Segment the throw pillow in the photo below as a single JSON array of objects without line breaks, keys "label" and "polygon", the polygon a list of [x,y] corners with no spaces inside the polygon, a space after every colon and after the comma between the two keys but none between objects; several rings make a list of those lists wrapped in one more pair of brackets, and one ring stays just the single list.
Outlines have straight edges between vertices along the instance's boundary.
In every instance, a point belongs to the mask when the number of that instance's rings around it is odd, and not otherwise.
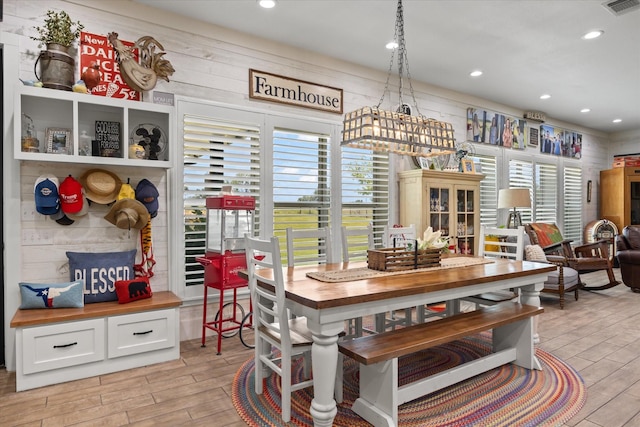
[{"label": "throw pillow", "polygon": [[525,248],[525,259],[528,261],[534,261],[547,262],[546,256],[543,250],[540,245],[527,245]]},{"label": "throw pillow", "polygon": [[135,259],[136,249],[128,251],[121,252],[93,253],[67,252],[66,254],[69,260],[70,276],[72,280],[80,280],[84,281],[84,300],[85,304],[107,301],[113,301],[117,300],[117,296],[115,292],[115,282],[119,280],[129,280],[135,277],[133,267]]},{"label": "throw pillow", "polygon": [[116,281],[115,286],[118,302],[121,304],[152,297],[152,293],[148,277],[139,277],[135,279],[123,281]]},{"label": "throw pillow", "polygon": [[543,247],[546,247],[563,241],[562,235],[559,229],[556,224],[548,223],[531,223],[530,226],[533,231],[534,231],[538,241],[537,243]]},{"label": "throw pillow", "polygon": [[21,302],[20,309],[64,308],[80,308],[84,306],[83,291],[83,282],[79,280],[73,282],[54,284],[19,283],[21,298]]}]

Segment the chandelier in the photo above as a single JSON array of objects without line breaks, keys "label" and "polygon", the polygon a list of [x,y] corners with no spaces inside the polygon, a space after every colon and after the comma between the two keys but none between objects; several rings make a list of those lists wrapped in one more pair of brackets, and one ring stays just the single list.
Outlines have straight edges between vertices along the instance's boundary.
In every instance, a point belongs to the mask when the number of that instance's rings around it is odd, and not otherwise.
[{"label": "chandelier", "polygon": [[[343,124],[342,141],[340,145],[371,150],[378,152],[388,152],[419,157],[431,157],[455,152],[455,142],[452,124],[424,117],[419,111],[411,81],[404,35],[404,25],[402,0],[398,0],[395,27],[394,40],[398,45],[392,52],[390,64],[383,94],[378,103],[375,107],[364,107],[345,114]],[[389,90],[389,82],[392,72],[396,50],[399,81],[399,106],[396,111],[387,111],[380,108],[386,94]],[[404,73],[406,67],[407,80],[417,115],[411,115],[411,107],[403,101],[404,83]]]}]

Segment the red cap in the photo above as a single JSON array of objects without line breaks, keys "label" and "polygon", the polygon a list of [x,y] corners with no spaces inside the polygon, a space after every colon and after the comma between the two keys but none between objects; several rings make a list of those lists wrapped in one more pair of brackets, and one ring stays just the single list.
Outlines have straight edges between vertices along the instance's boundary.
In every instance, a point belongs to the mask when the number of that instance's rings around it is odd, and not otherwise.
[{"label": "red cap", "polygon": [[59,194],[61,210],[65,213],[77,213],[81,211],[83,207],[83,202],[82,185],[70,175],[59,185]]}]

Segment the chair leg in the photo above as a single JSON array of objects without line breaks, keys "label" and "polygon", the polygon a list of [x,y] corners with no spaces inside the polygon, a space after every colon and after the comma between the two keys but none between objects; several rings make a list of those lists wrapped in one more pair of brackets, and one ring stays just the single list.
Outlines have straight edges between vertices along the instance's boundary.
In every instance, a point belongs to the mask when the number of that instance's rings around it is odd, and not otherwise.
[{"label": "chair leg", "polygon": [[562,311],[564,309],[565,301],[564,291],[562,291],[559,293],[560,303],[560,307]]},{"label": "chair leg", "polygon": [[291,416],[291,359],[287,361],[283,359],[281,362],[281,391],[282,389],[281,397],[281,417],[284,423],[289,423]]}]

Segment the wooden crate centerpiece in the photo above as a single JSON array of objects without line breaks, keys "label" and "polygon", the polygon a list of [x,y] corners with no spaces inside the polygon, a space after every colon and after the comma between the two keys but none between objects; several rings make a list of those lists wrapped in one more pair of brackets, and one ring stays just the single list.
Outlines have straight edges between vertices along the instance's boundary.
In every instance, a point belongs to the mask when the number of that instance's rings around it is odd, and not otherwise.
[{"label": "wooden crate centerpiece", "polygon": [[442,249],[436,248],[418,250],[401,247],[396,247],[392,248],[385,248],[372,250],[368,250],[368,268],[381,271],[395,271],[408,270],[422,268],[429,268],[438,267],[440,264]]}]

